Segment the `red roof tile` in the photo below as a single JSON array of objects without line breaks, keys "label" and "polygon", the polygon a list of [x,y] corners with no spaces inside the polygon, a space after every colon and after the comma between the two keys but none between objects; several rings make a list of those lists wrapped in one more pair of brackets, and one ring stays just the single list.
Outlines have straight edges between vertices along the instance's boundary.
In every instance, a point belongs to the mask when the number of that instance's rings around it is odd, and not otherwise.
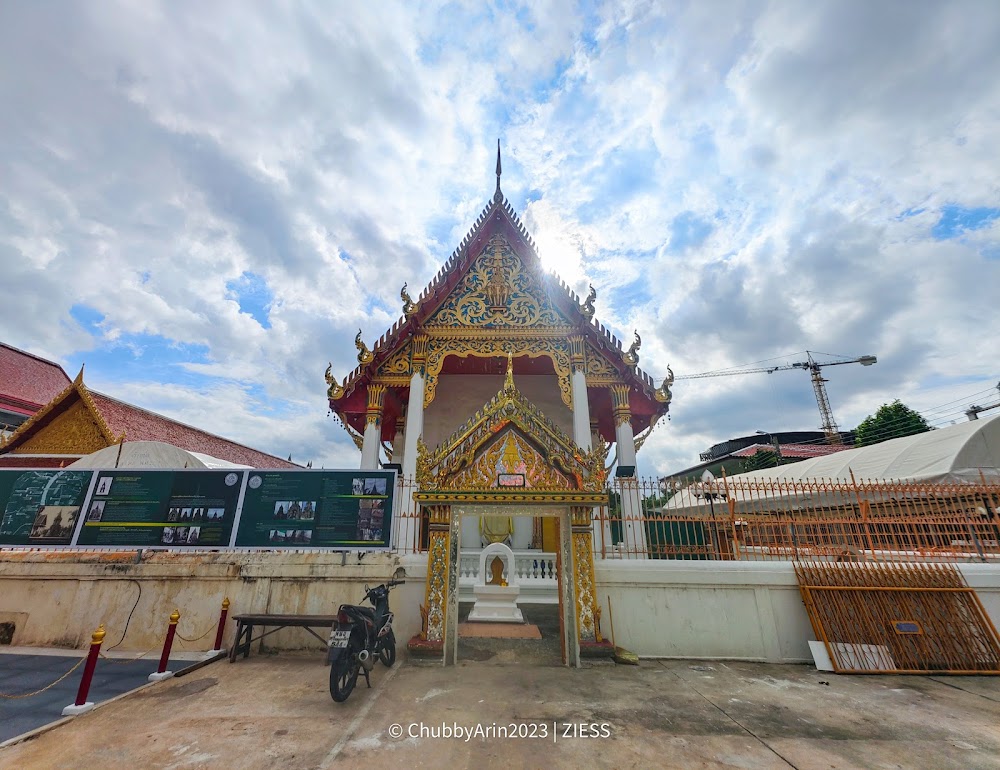
[{"label": "red roof tile", "polygon": [[98,410],[115,437],[125,434],[126,441],[159,441],[168,443],[192,452],[197,452],[234,463],[259,468],[296,468],[301,466],[192,427],[90,390],[91,396]]},{"label": "red roof tile", "polygon": [[[822,456],[852,448],[848,446],[841,446],[825,444],[780,444],[781,456],[791,458],[808,458]],[[774,446],[770,444],[755,444],[733,452],[731,456],[738,457],[749,457],[761,451],[774,451]]]},{"label": "red roof tile", "polygon": [[32,414],[50,401],[70,384],[70,379],[62,368],[57,364],[0,342],[0,404],[27,415]]}]

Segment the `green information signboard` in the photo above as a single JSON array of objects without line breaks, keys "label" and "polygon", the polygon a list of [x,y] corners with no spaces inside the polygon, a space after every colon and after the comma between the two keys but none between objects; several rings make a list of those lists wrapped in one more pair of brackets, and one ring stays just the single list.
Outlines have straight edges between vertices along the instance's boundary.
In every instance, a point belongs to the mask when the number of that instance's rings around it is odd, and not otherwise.
[{"label": "green information signboard", "polygon": [[48,470],[0,470],[0,544],[37,546],[70,544],[93,474],[92,470],[78,471],[52,469]]},{"label": "green information signboard", "polygon": [[93,491],[85,506],[85,519],[76,544],[89,546],[156,547],[180,548],[197,547],[228,547],[243,479],[244,472],[193,470],[135,470],[116,469],[98,471]]},{"label": "green information signboard", "polygon": [[235,543],[236,547],[311,547],[346,550],[385,550],[389,548],[395,483],[395,472],[359,470],[341,471],[306,470],[302,471],[248,471],[248,479]]}]

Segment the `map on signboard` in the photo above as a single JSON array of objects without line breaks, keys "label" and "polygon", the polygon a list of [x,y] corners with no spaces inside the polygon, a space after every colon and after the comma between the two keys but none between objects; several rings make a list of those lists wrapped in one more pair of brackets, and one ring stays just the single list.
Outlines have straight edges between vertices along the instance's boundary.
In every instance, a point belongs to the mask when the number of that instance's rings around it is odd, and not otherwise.
[{"label": "map on signboard", "polygon": [[70,543],[93,472],[89,471],[43,470],[0,472],[0,503],[3,513],[0,519],[0,542],[7,544],[65,545]]}]

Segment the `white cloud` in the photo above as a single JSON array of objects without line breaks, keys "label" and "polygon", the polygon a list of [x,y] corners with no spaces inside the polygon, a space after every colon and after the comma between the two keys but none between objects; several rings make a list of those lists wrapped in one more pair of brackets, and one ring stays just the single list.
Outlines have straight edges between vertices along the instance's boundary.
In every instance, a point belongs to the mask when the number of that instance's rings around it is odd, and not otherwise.
[{"label": "white cloud", "polygon": [[[818,349],[851,357],[874,352],[878,366],[830,369],[830,397],[841,426],[850,426],[893,397],[926,409],[990,388],[998,378],[992,344],[1000,328],[1000,220],[943,241],[932,236],[944,205],[997,208],[1000,8],[989,2],[909,4],[906,11],[859,1],[785,5],[754,2],[584,5],[567,1],[524,5],[353,3],[334,15],[325,4],[215,3],[207,7],[160,3],[11,5],[0,28],[0,89],[4,119],[0,140],[0,252],[5,266],[4,341],[77,366],[82,359],[104,390],[261,448],[331,466],[356,453],[343,431],[327,418],[321,373],[330,359],[341,376],[355,365],[353,338],[359,325],[370,345],[398,316],[403,281],[415,295],[456,247],[492,194],[495,140],[504,143],[503,187],[536,239],[544,261],[582,295],[595,283],[599,319],[628,340],[634,327],[643,335],[641,366],[659,379],[669,363],[679,375]],[[642,453],[645,470],[671,471],[692,463],[708,445],[749,431],[812,428],[820,422],[806,375],[787,373],[677,382],[672,421],[659,426]],[[233,284],[257,275],[268,309],[243,307]],[[156,355],[167,363],[139,375]]]}]

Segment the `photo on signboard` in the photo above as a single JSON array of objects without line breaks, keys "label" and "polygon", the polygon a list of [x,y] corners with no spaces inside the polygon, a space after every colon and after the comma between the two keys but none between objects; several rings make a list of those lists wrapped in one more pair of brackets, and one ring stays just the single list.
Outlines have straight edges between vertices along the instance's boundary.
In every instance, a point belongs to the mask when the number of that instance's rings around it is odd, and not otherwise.
[{"label": "photo on signboard", "polygon": [[295,530],[291,535],[290,542],[299,545],[306,545],[311,544],[312,536],[312,530]]},{"label": "photo on signboard", "polygon": [[87,516],[87,521],[99,521],[102,519],[105,508],[106,501],[102,500],[93,501]]},{"label": "photo on signboard", "polygon": [[299,507],[299,513],[297,517],[298,520],[309,521],[313,520],[315,516],[316,501],[301,501],[298,503]]},{"label": "photo on signboard", "polygon": [[110,494],[111,487],[113,480],[113,476],[102,476],[99,480],[95,493],[95,495],[104,496]]},{"label": "photo on signboard", "polygon": [[185,526],[177,527],[175,530],[174,540],[175,544],[183,544],[187,543],[188,533],[189,527]]},{"label": "photo on signboard", "polygon": [[164,527],[161,537],[161,543],[169,545],[175,543],[176,528],[172,527]]},{"label": "photo on signboard", "polygon": [[355,477],[352,482],[352,495],[360,496],[360,495],[364,494],[364,479],[359,477]]},{"label": "photo on signboard", "polygon": [[275,502],[274,509],[273,518],[283,520],[289,518],[289,511],[294,501],[282,500]]},{"label": "photo on signboard", "polygon": [[38,510],[28,538],[33,541],[58,540],[68,540],[74,529],[80,509],[79,506],[43,506],[38,506]]},{"label": "photo on signboard", "polygon": [[200,531],[201,527],[195,526],[189,527],[186,543],[189,545],[194,545],[199,543],[200,539]]},{"label": "photo on signboard", "polygon": [[284,530],[270,530],[268,539],[270,543],[279,544],[286,544],[288,537],[288,531]]},{"label": "photo on signboard", "polygon": [[205,509],[200,507],[192,508],[192,521],[200,521],[204,520]]},{"label": "photo on signboard", "polygon": [[365,478],[363,486],[363,494],[367,496],[384,496],[386,493],[386,478]]},{"label": "photo on signboard", "polygon": [[224,518],[225,512],[225,508],[217,507],[207,509],[206,517],[208,521],[218,521]]},{"label": "photo on signboard", "polygon": [[192,517],[192,508],[186,507],[181,509],[180,520],[185,521],[190,521]]},{"label": "photo on signboard", "polygon": [[166,519],[169,522],[175,522],[179,520],[180,513],[180,509],[176,507],[171,507],[168,512]]}]

